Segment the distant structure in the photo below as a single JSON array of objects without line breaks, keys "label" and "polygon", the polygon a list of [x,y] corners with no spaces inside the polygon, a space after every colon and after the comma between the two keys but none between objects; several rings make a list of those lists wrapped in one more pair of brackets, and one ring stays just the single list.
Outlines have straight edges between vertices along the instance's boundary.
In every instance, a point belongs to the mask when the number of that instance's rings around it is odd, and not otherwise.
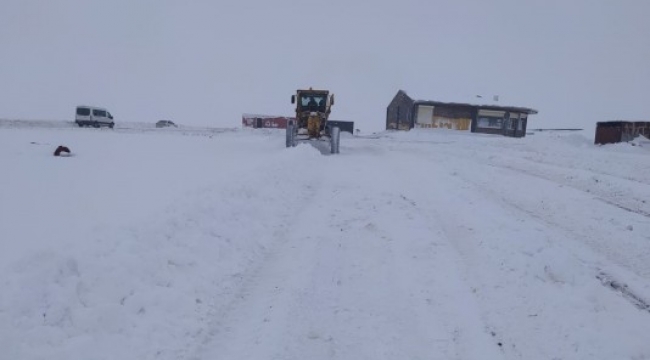
[{"label": "distant structure", "polygon": [[242,115],[242,126],[252,128],[271,128],[286,129],[288,121],[294,118],[281,116],[263,115],[247,114]]},{"label": "distant structure", "polygon": [[339,127],[340,131],[345,132],[349,132],[350,134],[354,134],[354,122],[352,121],[331,120],[330,120],[328,120],[328,124]]},{"label": "distant structure", "polygon": [[640,135],[650,138],[650,122],[644,121],[619,121],[598,122],[596,127],[595,144],[606,144],[631,141]]},{"label": "distant structure", "polygon": [[537,114],[537,110],[521,107],[501,106],[486,104],[454,103],[435,101],[415,100],[408,96],[405,91],[399,90],[387,108],[386,125],[386,130],[409,130],[415,128],[438,128],[481,133],[496,134],[513,137],[525,137],[528,115]]},{"label": "distant structure", "polygon": [[[289,120],[295,120],[295,117],[278,116],[268,115],[242,114],[242,126],[250,128],[265,128],[286,129]],[[354,133],[354,121],[328,120],[328,124],[339,127],[341,131],[345,132]]]}]

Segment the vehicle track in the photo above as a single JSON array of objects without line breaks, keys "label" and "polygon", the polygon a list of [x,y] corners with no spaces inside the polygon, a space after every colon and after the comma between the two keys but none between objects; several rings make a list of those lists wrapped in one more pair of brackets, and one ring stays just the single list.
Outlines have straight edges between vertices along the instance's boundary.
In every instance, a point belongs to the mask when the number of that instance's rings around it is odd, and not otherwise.
[{"label": "vehicle track", "polygon": [[[344,173],[333,173],[324,167],[317,173],[323,180],[306,206],[296,210],[292,228],[285,233],[260,267],[248,274],[230,305],[214,312],[211,331],[189,359],[212,358],[221,359],[244,358],[299,359],[464,359],[489,354],[488,358],[500,358],[500,349],[472,304],[471,288],[464,282],[450,246],[422,214],[418,203],[403,196],[387,175],[397,170],[392,168],[381,169],[376,176],[367,176],[368,172],[377,171],[375,161]],[[350,178],[360,178],[373,182],[351,182]],[[335,157],[328,157],[328,167],[336,162]]]},{"label": "vehicle track", "polygon": [[[495,165],[489,158],[484,162],[480,162],[470,155],[438,148],[430,152],[422,152],[422,147],[417,147],[417,151],[409,152],[414,156],[420,156],[432,164],[445,164],[448,173],[479,189],[483,194],[492,194],[492,198],[526,213],[552,227],[562,229],[565,234],[611,260],[618,265],[646,278],[650,277],[650,266],[646,260],[650,253],[650,247],[645,239],[650,239],[646,234],[650,231],[646,211],[638,208],[630,208],[619,199],[631,199],[646,207],[643,194],[637,193],[630,193],[625,196],[608,197],[607,188],[599,188],[587,189],[562,182],[556,175],[552,177],[512,166]],[[619,232],[598,230],[603,221],[619,224]],[[566,200],[553,203],[543,194],[548,194],[555,198],[557,193],[565,194]],[[525,187],[508,185],[518,183],[515,179],[520,175],[524,175],[523,179],[527,178]],[[576,223],[572,218],[580,218],[580,222]],[[477,178],[476,173],[483,173]]]},{"label": "vehicle track", "polygon": [[[612,292],[605,289],[595,277],[603,268],[615,270],[626,284],[626,278],[640,280],[638,276],[646,276],[642,252],[631,265],[623,254],[630,253],[630,247],[621,253],[613,252],[606,245],[611,239],[601,236],[597,242],[576,232],[576,223],[565,226],[539,209],[530,208],[524,197],[512,187],[521,177],[520,172],[495,168],[489,164],[480,164],[462,157],[438,151],[425,152],[406,149],[411,157],[421,159],[435,176],[429,179],[424,188],[415,181],[406,186],[406,198],[418,198],[420,202],[440,205],[421,209],[429,212],[429,218],[440,227],[467,269],[466,281],[474,289],[473,294],[478,300],[482,319],[502,347],[506,359],[549,359],[567,351],[588,356],[607,358],[605,341],[611,341],[626,324],[617,322],[624,316],[635,317],[636,308],[630,307]],[[581,312],[580,316],[600,318],[599,322],[612,322],[610,327],[600,327],[590,332],[575,331],[580,325],[561,315]],[[646,354],[650,349],[638,336],[625,339],[618,339],[615,347],[633,348],[625,342],[633,341],[635,351]],[[535,183],[528,184],[536,189],[531,198],[543,193],[544,189],[553,189],[558,186],[551,181],[537,178]],[[640,251],[648,250],[640,241],[626,243],[627,246],[641,246]],[[579,198],[594,205],[594,199],[581,194]],[[640,298],[633,288],[629,288],[632,299]],[[413,166],[420,161],[410,160],[406,166]],[[536,333],[544,333],[544,339],[536,338]],[[583,293],[591,293],[594,297],[582,297]],[[547,203],[552,208],[563,204]],[[572,299],[573,304],[559,299]],[[557,207],[565,212],[572,209]],[[576,189],[564,189],[569,193]],[[638,215],[622,214],[626,217]]]}]

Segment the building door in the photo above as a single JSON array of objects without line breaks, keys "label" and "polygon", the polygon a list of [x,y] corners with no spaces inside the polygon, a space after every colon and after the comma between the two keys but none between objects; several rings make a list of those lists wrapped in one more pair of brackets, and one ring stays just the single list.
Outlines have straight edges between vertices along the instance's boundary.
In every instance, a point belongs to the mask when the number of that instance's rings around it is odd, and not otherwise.
[{"label": "building door", "polygon": [[425,105],[418,105],[417,108],[415,125],[419,128],[431,128],[433,123],[433,113],[434,107]]}]

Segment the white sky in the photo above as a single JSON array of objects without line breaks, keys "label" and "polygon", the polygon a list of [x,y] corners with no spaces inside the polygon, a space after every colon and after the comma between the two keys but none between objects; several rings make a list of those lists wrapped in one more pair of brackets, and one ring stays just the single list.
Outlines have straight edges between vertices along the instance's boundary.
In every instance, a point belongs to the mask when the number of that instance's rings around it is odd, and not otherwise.
[{"label": "white sky", "polygon": [[118,121],[154,121],[166,117],[182,124],[240,127],[242,113],[293,114],[289,96],[298,88],[313,86],[333,90],[337,101],[331,118],[356,121],[356,128],[372,132],[384,128],[386,107],[398,89],[426,100],[461,101],[500,94],[500,105],[528,106],[540,110],[528,127],[593,127],[596,121],[612,119],[650,119],[650,0],[475,0],[329,1],[259,0],[219,1],[123,0],[101,1],[67,0],[1,0],[0,5],[0,118],[72,119],[75,105],[84,104],[108,107]]}]

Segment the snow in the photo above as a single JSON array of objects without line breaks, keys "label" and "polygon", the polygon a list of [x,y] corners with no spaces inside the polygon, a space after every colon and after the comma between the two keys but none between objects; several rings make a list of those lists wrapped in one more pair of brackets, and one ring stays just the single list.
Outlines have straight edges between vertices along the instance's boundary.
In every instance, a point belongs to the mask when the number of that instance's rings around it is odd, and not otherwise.
[{"label": "snow", "polygon": [[[0,359],[570,359],[650,359],[650,220],[650,147],[638,143],[595,146],[589,133],[540,133],[520,139],[438,130],[381,133],[341,138],[341,155],[325,156],[307,143],[286,150],[283,131],[273,130],[187,128],[159,129],[133,125],[107,129],[80,129],[63,122],[56,125],[0,121],[0,163],[3,179],[0,189]],[[74,156],[62,158],[51,156],[57,145],[69,146]]]}]

